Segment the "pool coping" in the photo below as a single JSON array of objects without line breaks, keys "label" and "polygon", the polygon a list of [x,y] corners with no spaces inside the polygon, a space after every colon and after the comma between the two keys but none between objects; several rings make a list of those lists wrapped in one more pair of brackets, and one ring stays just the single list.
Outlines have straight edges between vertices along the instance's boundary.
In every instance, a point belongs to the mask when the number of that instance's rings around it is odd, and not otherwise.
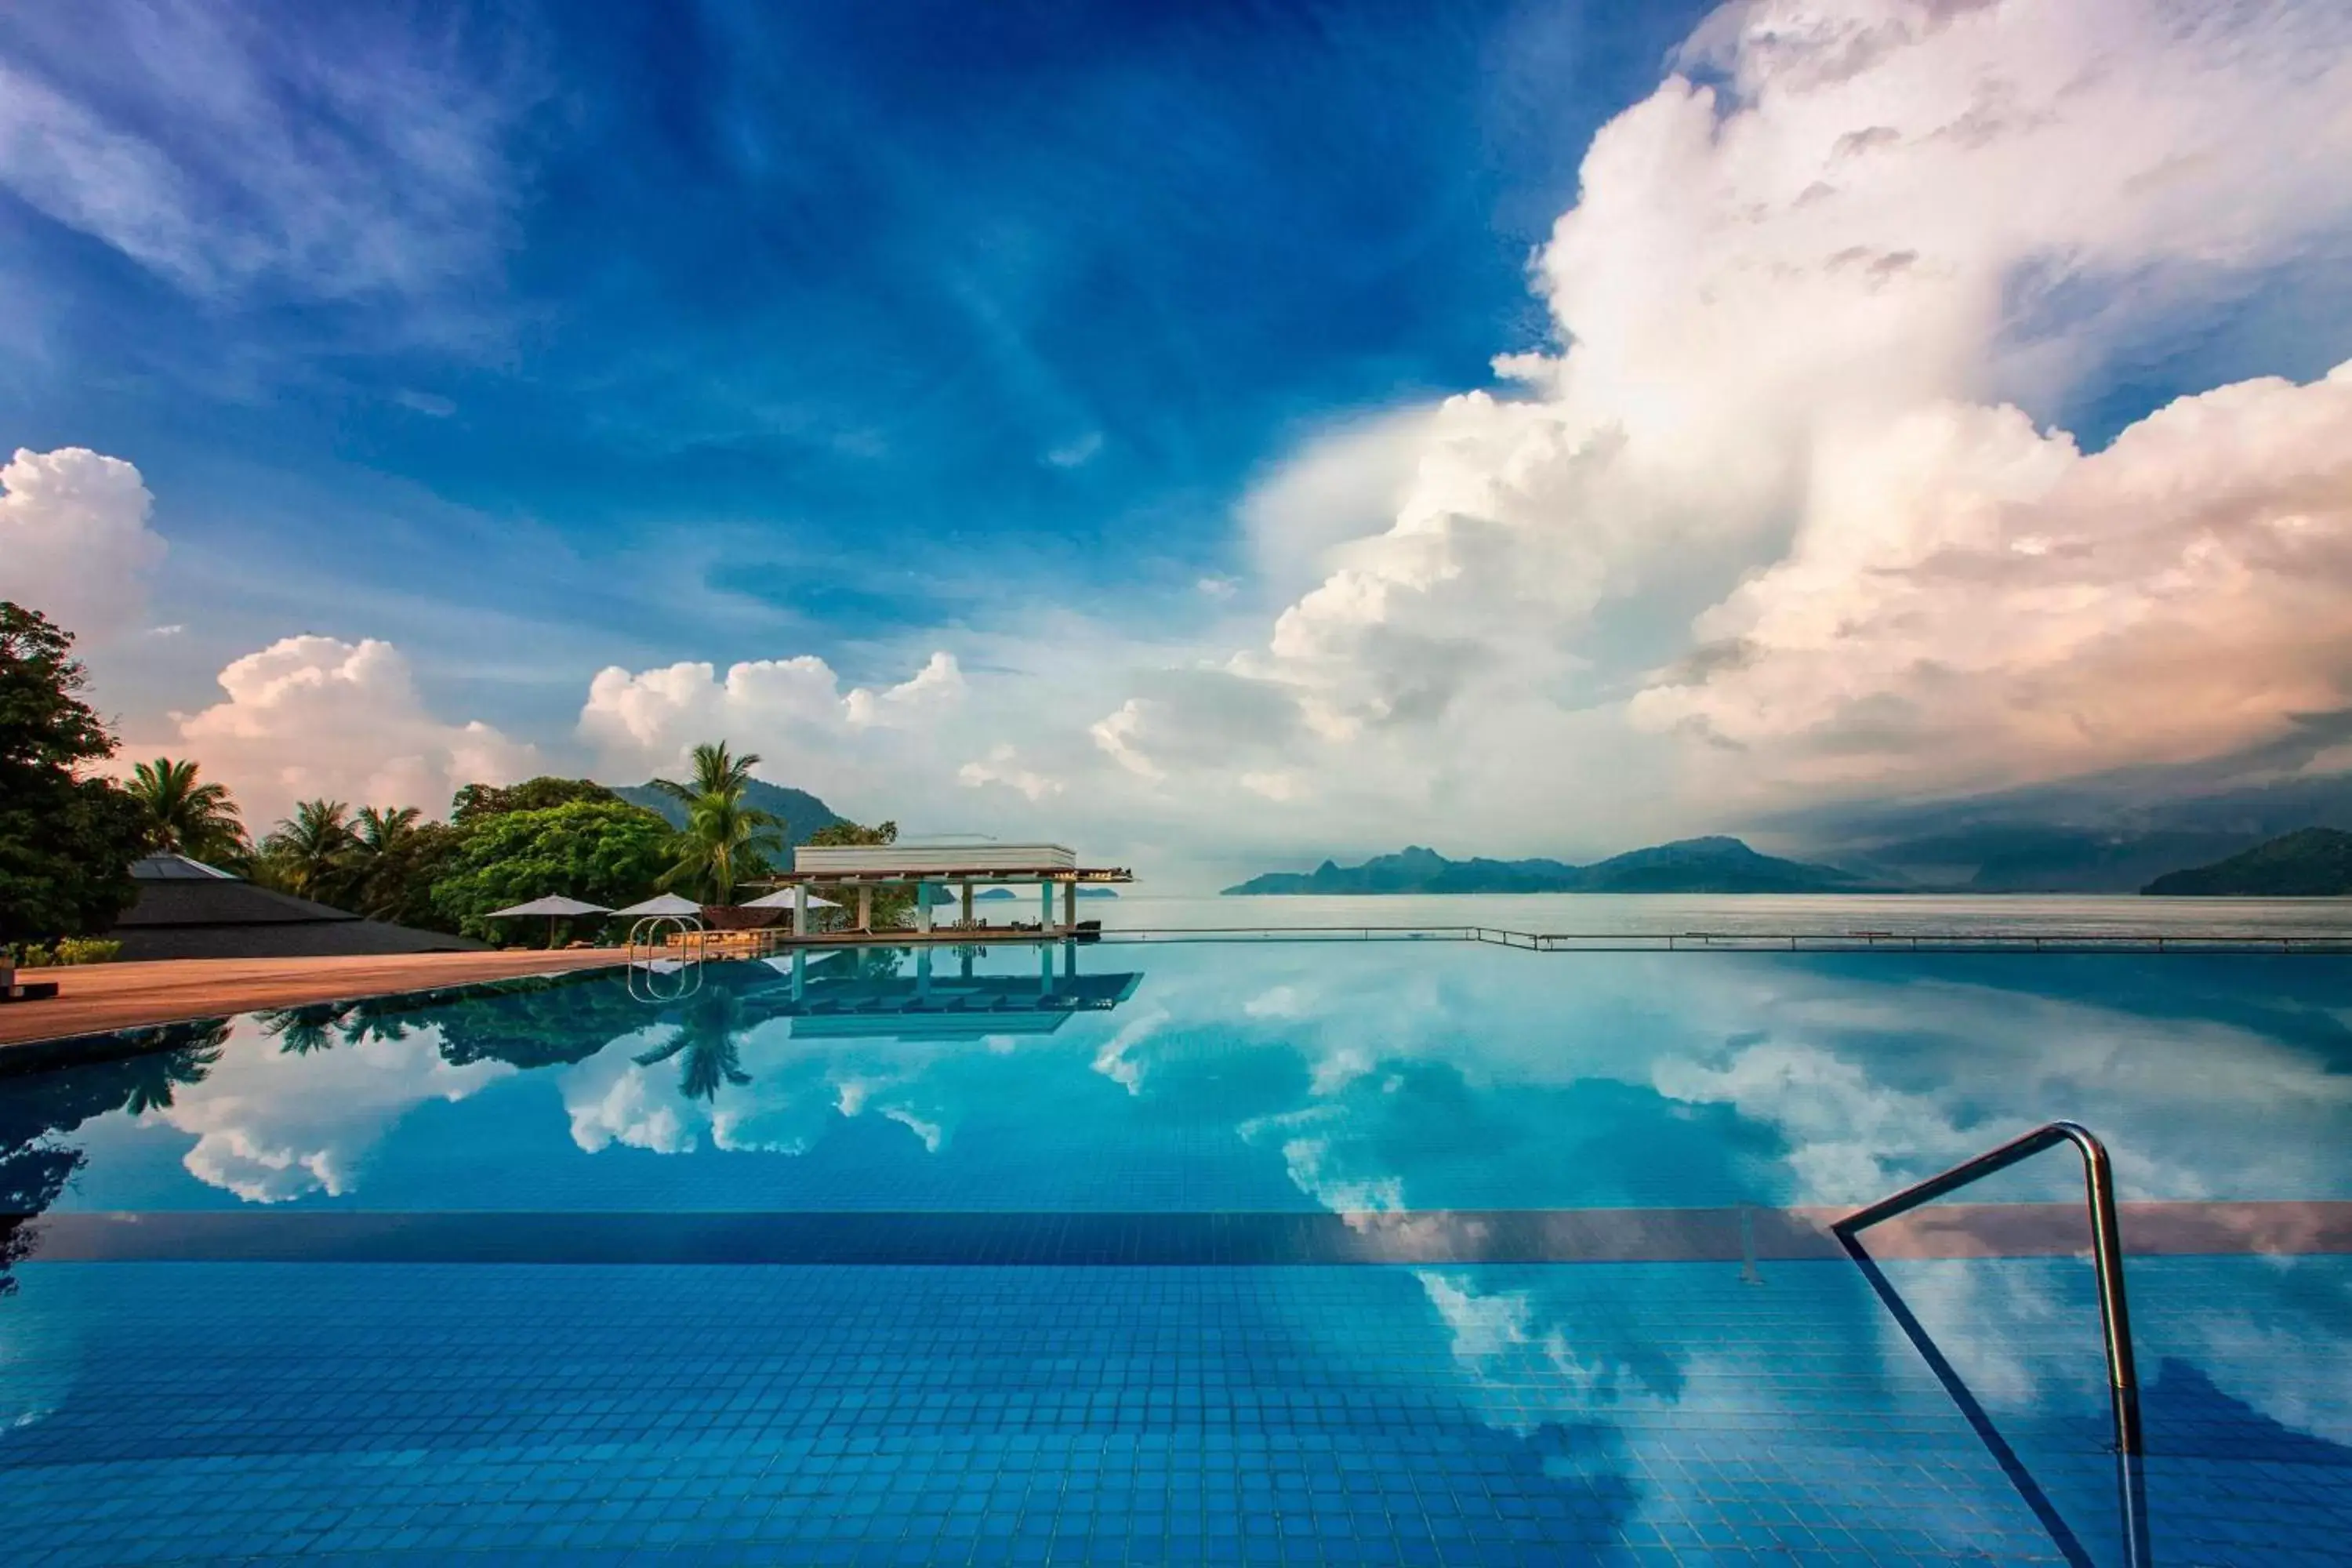
[{"label": "pool coping", "polygon": [[[1738,1264],[1750,1277],[1760,1263],[1847,1261],[1831,1227],[1848,1209],[1813,1205],[1389,1211],[667,1210],[378,1210],[352,1208],[73,1210],[0,1216],[34,1233],[26,1261],[44,1263],[310,1263],[1039,1267],[1214,1267],[1396,1266],[1435,1268],[1514,1265],[1696,1263]],[[2134,1258],[2352,1255],[2352,1201],[2157,1201],[2120,1205],[2126,1251]],[[1869,1254],[1881,1262],[2081,1257],[2088,1246],[2078,1203],[1947,1204],[1889,1221],[1871,1233]]]}]

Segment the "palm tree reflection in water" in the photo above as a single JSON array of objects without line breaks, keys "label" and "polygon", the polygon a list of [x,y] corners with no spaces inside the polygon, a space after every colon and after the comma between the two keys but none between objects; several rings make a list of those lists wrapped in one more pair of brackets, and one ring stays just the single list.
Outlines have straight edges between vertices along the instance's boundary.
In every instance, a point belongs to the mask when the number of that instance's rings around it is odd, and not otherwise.
[{"label": "palm tree reflection in water", "polygon": [[711,1101],[723,1085],[745,1086],[752,1080],[740,1068],[738,1037],[743,1027],[743,1006],[735,993],[722,987],[706,990],[683,1004],[674,1035],[660,1046],[632,1058],[640,1066],[652,1066],[674,1057],[680,1060],[679,1086],[682,1096]]},{"label": "palm tree reflection in water", "polygon": [[16,1289],[10,1268],[28,1255],[34,1243],[33,1224],[57,1199],[86,1157],[81,1150],[60,1142],[92,1118],[121,1110],[136,1117],[171,1108],[176,1089],[199,1084],[220,1059],[230,1029],[227,1019],[216,1019],[171,1026],[145,1033],[157,1043],[175,1041],[172,1047],[68,1071],[38,1074],[10,1081],[0,1091],[0,1297]]},{"label": "palm tree reflection in water", "polygon": [[196,1086],[221,1059],[227,1031],[226,1019],[203,1026],[205,1039],[167,1051],[153,1052],[131,1058],[122,1065],[130,1087],[121,1107],[134,1117],[172,1108],[175,1088]]},{"label": "palm tree reflection in water", "polygon": [[280,1053],[305,1056],[358,1038],[356,1028],[339,1037],[334,1029],[353,1011],[353,1004],[315,1005],[263,1012],[258,1016],[263,1033],[278,1040]]}]

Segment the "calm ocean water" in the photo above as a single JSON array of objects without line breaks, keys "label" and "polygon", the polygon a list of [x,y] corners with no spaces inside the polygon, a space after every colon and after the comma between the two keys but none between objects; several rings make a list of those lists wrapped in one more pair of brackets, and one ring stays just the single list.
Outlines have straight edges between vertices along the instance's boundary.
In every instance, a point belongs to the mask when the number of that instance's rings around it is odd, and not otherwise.
[{"label": "calm ocean water", "polygon": [[2227,900],[2072,895],[1491,895],[1339,897],[1159,897],[1139,894],[1091,901],[1087,912],[1111,929],[1189,929],[1244,927],[1485,926],[1531,933],[1622,934],[1742,933],[1840,935],[1862,931],[1897,933],[2119,933],[2258,935],[2352,932],[2352,899]]}]

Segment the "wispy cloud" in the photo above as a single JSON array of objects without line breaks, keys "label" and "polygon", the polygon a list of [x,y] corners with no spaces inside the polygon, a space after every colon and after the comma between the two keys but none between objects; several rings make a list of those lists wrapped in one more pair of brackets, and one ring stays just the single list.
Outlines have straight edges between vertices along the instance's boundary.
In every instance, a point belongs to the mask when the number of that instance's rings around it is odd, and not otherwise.
[{"label": "wispy cloud", "polygon": [[120,1],[19,11],[0,25],[0,184],[52,220],[99,240],[188,294],[222,300],[261,289],[299,298],[328,300],[426,293],[490,265],[511,235],[515,184],[510,140],[536,95],[507,42],[478,40],[453,27],[403,29],[385,13],[341,12],[331,25],[288,30],[238,7]]}]

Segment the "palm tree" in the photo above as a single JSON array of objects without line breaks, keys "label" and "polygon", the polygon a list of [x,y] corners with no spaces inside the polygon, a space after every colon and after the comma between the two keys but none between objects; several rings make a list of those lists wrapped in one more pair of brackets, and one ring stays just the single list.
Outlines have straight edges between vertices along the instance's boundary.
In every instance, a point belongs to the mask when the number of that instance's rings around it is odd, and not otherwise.
[{"label": "palm tree", "polygon": [[262,844],[263,852],[288,889],[302,896],[330,901],[348,883],[358,842],[349,823],[347,804],[319,799],[299,803],[293,818],[283,820]]},{"label": "palm tree", "polygon": [[149,847],[152,851],[182,854],[205,862],[234,859],[246,851],[246,836],[239,811],[224,784],[199,782],[199,767],[195,762],[158,757],[153,762],[137,763],[128,791],[146,814]]},{"label": "palm tree", "polygon": [[354,825],[352,844],[347,855],[345,886],[362,912],[374,919],[391,918],[404,890],[400,884],[403,864],[419,836],[418,824],[421,815],[417,807],[379,808],[372,805],[360,807]]},{"label": "palm tree", "polygon": [[752,767],[761,760],[755,752],[734,758],[724,742],[696,746],[692,753],[694,780],[689,784],[656,779],[653,786],[686,806],[686,825],[675,841],[677,860],[659,884],[666,889],[684,888],[713,904],[731,904],[739,884],[771,868],[773,857],[783,852],[783,822],[774,815],[743,803]]},{"label": "palm tree", "polygon": [[415,807],[383,808],[363,805],[359,810],[354,826],[355,836],[360,846],[373,858],[396,849],[413,834],[422,813]]},{"label": "palm tree", "polygon": [[690,754],[694,778],[689,785],[665,779],[652,780],[652,787],[690,807],[701,797],[716,794],[739,799],[751,780],[751,769],[762,760],[758,753],[747,753],[739,758],[731,755],[727,742],[695,745]]}]

